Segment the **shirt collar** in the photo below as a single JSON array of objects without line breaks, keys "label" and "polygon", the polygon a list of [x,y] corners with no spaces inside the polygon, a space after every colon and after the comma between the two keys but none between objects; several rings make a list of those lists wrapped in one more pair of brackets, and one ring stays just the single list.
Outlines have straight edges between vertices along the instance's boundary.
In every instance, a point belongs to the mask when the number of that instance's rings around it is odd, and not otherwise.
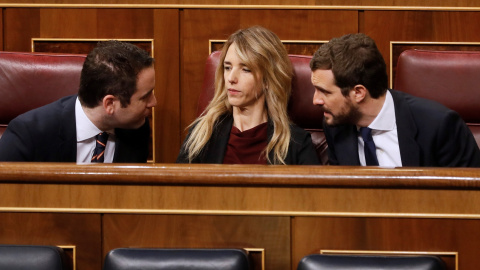
[{"label": "shirt collar", "polygon": [[391,93],[387,89],[385,101],[380,112],[374,120],[369,126],[371,129],[375,130],[379,130],[388,131],[393,130],[396,128],[396,124],[395,109],[393,99]]},{"label": "shirt collar", "polygon": [[[75,107],[76,132],[77,142],[85,141],[86,140],[92,138],[98,134],[102,132],[102,130],[98,129],[90,120],[86,115],[82,107],[78,97],[77,96]],[[112,131],[108,131],[109,135],[114,133],[113,129]]]}]

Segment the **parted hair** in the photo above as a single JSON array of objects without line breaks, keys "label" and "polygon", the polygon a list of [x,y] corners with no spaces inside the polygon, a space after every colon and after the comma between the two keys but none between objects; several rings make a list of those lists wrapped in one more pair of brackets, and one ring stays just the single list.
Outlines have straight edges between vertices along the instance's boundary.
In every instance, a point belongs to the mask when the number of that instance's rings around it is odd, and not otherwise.
[{"label": "parted hair", "polygon": [[129,105],[131,97],[135,93],[138,74],[144,69],[153,66],[154,59],[144,50],[130,43],[113,40],[108,41],[99,42],[95,48],[88,54],[82,68],[78,96],[82,105],[91,108],[98,106],[105,96],[111,94],[119,99],[123,108]]},{"label": "parted hair", "polygon": [[318,69],[332,70],[335,80],[336,85],[341,89],[344,96],[348,95],[348,92],[356,85],[361,84],[367,88],[372,98],[377,98],[384,94],[388,86],[388,79],[385,62],[373,39],[362,33],[356,34],[349,34],[338,38],[334,38],[327,43],[322,45],[314,54],[310,63],[311,70],[314,71]]},{"label": "parted hair", "polygon": [[[291,135],[289,126],[290,122],[287,112],[287,106],[291,91],[291,83],[293,75],[293,69],[286,49],[276,34],[267,29],[260,26],[254,26],[249,28],[239,30],[231,35],[223,46],[220,57],[220,61],[215,74],[215,92],[213,98],[200,117],[195,120],[189,127],[193,127],[190,135],[185,144],[185,148],[190,162],[199,155],[211,137],[215,126],[223,115],[233,113],[232,107],[229,103],[224,77],[224,68],[223,64],[228,50],[232,44],[236,44],[236,52],[242,61],[252,72],[257,80],[262,80],[268,118],[273,124],[273,135],[263,153],[270,164],[284,164],[288,151]],[[269,159],[269,154],[273,149],[273,160]]]}]

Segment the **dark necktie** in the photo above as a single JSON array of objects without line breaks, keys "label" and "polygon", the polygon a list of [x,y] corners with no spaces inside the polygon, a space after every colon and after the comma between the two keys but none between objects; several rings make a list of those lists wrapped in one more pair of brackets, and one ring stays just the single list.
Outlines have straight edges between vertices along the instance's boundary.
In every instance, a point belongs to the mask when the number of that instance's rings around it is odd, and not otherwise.
[{"label": "dark necktie", "polygon": [[377,166],[379,165],[376,154],[376,148],[371,133],[371,129],[367,127],[361,127],[360,130],[361,135],[364,142],[364,150],[366,165],[369,166]]},{"label": "dark necktie", "polygon": [[104,161],[104,156],[105,148],[108,138],[108,134],[107,132],[103,132],[97,135],[96,136],[96,147],[95,147],[91,161],[92,163],[96,162],[97,163],[103,163]]}]

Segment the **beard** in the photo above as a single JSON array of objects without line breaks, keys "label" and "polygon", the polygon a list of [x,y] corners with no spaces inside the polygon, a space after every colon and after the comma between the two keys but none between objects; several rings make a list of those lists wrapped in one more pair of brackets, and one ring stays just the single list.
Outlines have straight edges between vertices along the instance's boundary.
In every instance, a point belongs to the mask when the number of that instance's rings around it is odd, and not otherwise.
[{"label": "beard", "polygon": [[347,101],[341,111],[337,114],[333,114],[330,109],[325,108],[321,108],[331,116],[325,117],[324,116],[326,124],[333,127],[341,125],[349,124],[353,124],[353,125],[357,123],[361,116],[358,107],[354,106],[352,102],[349,100]]}]

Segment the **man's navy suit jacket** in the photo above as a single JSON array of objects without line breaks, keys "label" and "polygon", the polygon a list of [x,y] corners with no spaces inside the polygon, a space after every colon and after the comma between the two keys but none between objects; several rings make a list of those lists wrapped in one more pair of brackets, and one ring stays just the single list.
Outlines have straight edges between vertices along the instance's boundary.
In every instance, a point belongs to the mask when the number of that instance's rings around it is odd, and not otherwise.
[{"label": "man's navy suit jacket", "polygon": [[[472,133],[465,123],[457,113],[436,102],[416,97],[399,91],[389,90],[392,95],[394,103],[399,145],[402,162],[402,166],[451,167],[480,167],[480,152]],[[357,130],[356,125],[342,125],[331,127],[325,124],[324,129],[328,145],[329,162],[333,165],[359,165]]]},{"label": "man's navy suit jacket", "polygon": [[[76,154],[77,150],[76,137],[75,104],[77,96],[73,95],[61,99],[52,103],[30,111],[23,114],[12,120],[0,140],[0,161],[20,161],[43,162],[76,162]],[[116,142],[115,152],[113,162],[124,163],[143,163],[147,161],[149,150],[149,141],[150,131],[148,121],[141,128],[133,130],[121,129],[115,129]]]}]

